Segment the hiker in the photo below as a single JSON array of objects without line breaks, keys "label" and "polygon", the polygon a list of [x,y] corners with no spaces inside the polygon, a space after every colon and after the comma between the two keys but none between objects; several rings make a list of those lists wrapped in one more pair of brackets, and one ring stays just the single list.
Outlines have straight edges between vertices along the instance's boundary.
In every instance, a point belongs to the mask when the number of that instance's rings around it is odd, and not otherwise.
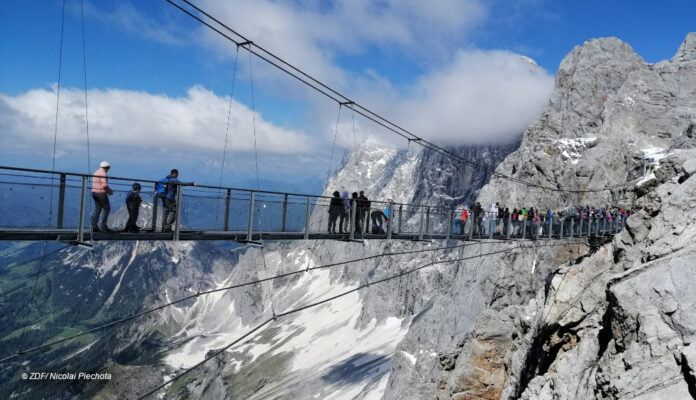
[{"label": "hiker", "polygon": [[497,229],[498,209],[498,203],[493,203],[489,211],[489,228],[488,232],[495,233],[496,233]]},{"label": "hiker", "polygon": [[[338,218],[341,214],[343,210],[343,202],[338,191],[334,191],[330,203],[328,212],[329,214],[329,218],[328,227],[329,233],[336,234],[336,222]],[[342,227],[339,227],[341,232],[342,234]]]},{"label": "hiker", "polygon": [[355,210],[355,219],[353,222],[353,231],[356,233],[361,233],[360,212],[359,208],[360,202],[357,191],[351,194],[351,213],[354,208]]},{"label": "hiker", "polygon": [[483,210],[479,202],[477,201],[472,208],[473,218],[473,223],[474,225],[472,229],[474,229],[473,235],[477,235],[481,234],[482,228],[481,230],[481,225],[483,218]]},{"label": "hiker", "polygon": [[386,221],[386,224],[389,225],[390,221],[390,214],[394,205],[394,200],[391,198],[389,198],[386,205],[383,213]]},{"label": "hiker", "polygon": [[359,208],[358,210],[360,214],[359,218],[361,222],[361,224],[364,223],[367,229],[368,218],[368,214],[371,207],[371,204],[368,198],[365,196],[363,191],[360,191],[359,196]]},{"label": "hiker", "polygon": [[125,227],[123,231],[126,232],[132,232],[134,233],[139,232],[140,228],[137,226],[137,222],[139,214],[139,210],[142,200],[140,196],[141,186],[139,183],[133,183],[132,190],[127,197],[125,201],[127,208],[129,216]]},{"label": "hiker", "polygon": [[461,234],[462,229],[461,222],[462,224],[461,218],[461,214],[464,210],[464,206],[463,205],[459,205],[453,210],[452,217],[452,233],[453,235],[457,235]]},{"label": "hiker", "polygon": [[[108,184],[107,173],[110,169],[110,165],[108,161],[104,161],[100,163],[100,168],[93,173],[92,180],[92,195],[95,205],[95,209],[91,218],[91,227],[93,232],[113,232],[107,225],[108,217],[110,210],[110,202],[108,196],[112,195],[113,191]],[[103,210],[103,214],[101,224],[98,228],[97,224],[100,214]]]},{"label": "hiker", "polygon": [[509,213],[509,208],[505,207],[502,211],[500,217],[502,218],[500,218],[502,225],[502,234],[506,236],[510,227],[508,223],[510,212]]},{"label": "hiker", "polygon": [[372,222],[372,228],[371,230],[373,234],[384,234],[386,233],[383,228],[383,226],[387,218],[386,217],[385,213],[379,210],[375,210],[370,213],[370,215]]},{"label": "hiker", "polygon": [[176,216],[176,197],[178,190],[178,186],[198,186],[193,182],[184,183],[178,179],[179,171],[176,169],[172,169],[167,177],[159,181],[156,187],[157,189],[157,197],[162,200],[163,210],[162,231],[165,232],[171,230]]},{"label": "hiker", "polygon": [[345,189],[342,193],[343,209],[339,215],[340,219],[339,222],[339,233],[343,233],[348,232],[349,227],[350,215],[350,201],[349,194]]}]

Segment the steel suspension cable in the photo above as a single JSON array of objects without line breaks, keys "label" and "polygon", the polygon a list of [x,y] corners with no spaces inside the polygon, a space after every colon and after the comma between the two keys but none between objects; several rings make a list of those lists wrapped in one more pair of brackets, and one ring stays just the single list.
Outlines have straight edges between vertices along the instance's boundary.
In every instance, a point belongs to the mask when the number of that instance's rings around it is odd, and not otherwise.
[{"label": "steel suspension cable", "polygon": [[91,166],[89,128],[88,105],[88,96],[87,89],[88,91],[87,80],[87,65],[86,42],[85,24],[84,11],[84,0],[81,0],[81,12],[82,34],[83,65],[84,91],[85,113],[86,134],[87,156],[87,173],[92,173]]},{"label": "steel suspension cable", "polygon": [[[251,93],[252,113],[253,134],[254,140],[254,144],[255,164],[256,172],[257,190],[261,189],[260,188],[260,184],[258,162],[257,138],[256,137],[255,112],[254,90],[253,85],[253,61],[251,55],[251,48],[253,44],[249,42],[249,67],[250,89]],[[237,45],[237,50],[239,47]]]},{"label": "steel suspension cable", "polygon": [[338,130],[340,119],[341,114],[342,104],[339,104],[339,106],[337,118],[334,135],[333,137],[333,141],[331,153],[329,166],[327,176],[327,185],[331,175],[331,170],[333,158],[335,147]]},{"label": "steel suspension cable", "polygon": [[[0,363],[13,359],[22,355],[40,350],[51,346],[69,341],[74,339],[103,329],[112,327],[166,308],[191,299],[204,295],[240,288],[304,273],[311,271],[328,268],[340,265],[345,265],[377,258],[419,253],[432,251],[429,247],[428,249],[424,249],[387,253],[378,254],[345,261],[320,265],[290,272],[278,274],[274,276],[213,289],[186,296],[180,299],[137,313],[127,316],[123,318],[82,331],[70,336],[43,344],[29,349],[21,350],[16,353],[0,359]],[[436,249],[443,250],[453,249],[470,246],[476,243],[465,243],[465,244],[454,246],[443,246]]]},{"label": "steel suspension cable", "polygon": [[[226,154],[228,143],[229,132],[231,116],[231,112],[233,104],[238,61],[239,47],[236,48],[232,85],[230,93],[230,99],[229,103],[225,134],[225,138],[222,157],[219,182],[218,195],[220,194],[223,180],[225,163],[226,161]],[[205,267],[206,265],[210,265],[212,256],[213,244],[211,240],[208,253],[208,261],[203,266],[201,270],[201,274],[197,291],[197,293],[200,293],[202,286],[204,277]],[[220,201],[222,201],[221,195],[216,201],[215,224],[216,228],[218,222]]]},{"label": "steel suspension cable", "polygon": [[[598,189],[563,189],[526,181],[496,171],[489,166],[475,162],[460,156],[417,135],[361,105],[353,102],[349,98],[267,50],[255,43],[255,48],[259,49],[263,54],[252,49],[251,45],[246,50],[275,67],[320,93],[338,103],[351,104],[354,111],[367,119],[408,140],[416,142],[424,148],[432,150],[446,157],[451,158],[459,162],[487,172],[496,177],[527,186],[546,189],[556,192],[583,193],[596,193],[619,188],[624,188],[631,183],[626,182],[609,187]],[[242,41],[236,40],[200,17],[171,0],[164,0],[237,45],[244,44],[251,44],[251,41],[244,36],[188,0],[180,0],[229,32],[241,38]]]},{"label": "steel suspension cable", "polygon": [[[370,287],[370,286],[386,282],[405,276],[436,265],[454,263],[514,251],[520,249],[529,248],[529,246],[519,245],[511,248],[470,256],[451,259],[432,261],[422,265],[404,270],[392,275],[387,276],[371,281],[369,281],[354,288],[324,299],[283,312],[262,322],[251,330],[228,344],[220,350],[209,355],[203,360],[197,364],[184,370],[171,379],[167,380],[137,399],[141,400],[148,397],[204,364],[208,361],[218,356],[228,349],[241,341],[271,322],[277,321],[277,319],[297,313],[332,301],[350,294]],[[555,246],[552,244],[546,246]]]},{"label": "steel suspension cable", "polygon": [[[60,95],[62,75],[62,65],[65,17],[65,0],[62,1],[61,21],[61,27],[59,51],[58,70],[58,78],[56,95],[56,105],[54,129],[52,164],[51,171],[55,172],[56,153],[59,113]],[[24,314],[18,348],[18,352],[21,352],[26,340],[26,330],[28,326],[28,320],[34,301],[39,280],[42,272],[47,249],[48,241],[44,241],[41,253],[41,257],[38,264],[38,270],[33,285],[31,295]],[[53,210],[53,198],[54,180],[55,174],[51,174],[50,194],[49,203],[48,225],[51,225]]]}]

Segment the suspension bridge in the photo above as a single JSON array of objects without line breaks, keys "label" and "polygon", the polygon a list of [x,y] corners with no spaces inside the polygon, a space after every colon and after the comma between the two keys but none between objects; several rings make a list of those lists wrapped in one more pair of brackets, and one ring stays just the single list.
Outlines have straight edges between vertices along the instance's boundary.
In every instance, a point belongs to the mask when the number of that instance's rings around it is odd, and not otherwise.
[{"label": "suspension bridge", "polygon": [[[390,240],[394,239],[424,241],[435,240],[477,240],[482,239],[515,240],[568,239],[583,237],[612,235],[624,228],[623,218],[606,218],[600,215],[586,219],[573,216],[543,215],[538,222],[514,220],[510,212],[505,219],[486,211],[472,217],[462,224],[460,214],[456,209],[438,205],[408,204],[371,200],[369,209],[360,209],[357,201],[348,201],[345,221],[336,221],[346,228],[345,233],[329,233],[329,212],[331,197],[215,186],[178,186],[175,216],[171,231],[162,231],[162,206],[155,194],[155,187],[159,181],[118,177],[109,177],[113,193],[111,202],[115,209],[109,220],[110,232],[92,232],[89,220],[95,208],[91,196],[91,175],[0,166],[0,190],[1,194],[0,240],[59,241],[76,244],[98,241],[129,240],[187,240],[191,241],[224,240],[245,243],[267,241],[320,240]],[[143,190],[142,197],[151,201],[144,204],[140,232],[122,232],[126,217],[125,199],[134,181],[153,191]],[[371,216],[375,212],[392,216],[376,231]]]},{"label": "suspension bridge", "polygon": [[[357,291],[435,266],[454,265],[460,262],[545,246],[567,246],[585,243],[589,238],[610,237],[625,227],[623,218],[610,219],[603,216],[543,215],[539,222],[513,220],[511,212],[506,219],[487,211],[471,216],[464,224],[452,225],[460,217],[454,208],[438,205],[396,203],[373,199],[369,210],[360,210],[356,202],[348,202],[346,233],[329,233],[330,197],[316,195],[235,188],[222,186],[229,129],[229,121],[226,130],[219,185],[178,186],[175,214],[171,232],[158,229],[162,221],[162,206],[154,194],[158,181],[110,176],[112,215],[108,223],[113,232],[96,232],[91,229],[90,218],[95,208],[91,196],[91,174],[55,171],[55,146],[58,130],[58,101],[56,101],[56,121],[52,170],[45,170],[0,166],[0,241],[57,241],[86,246],[99,241],[206,241],[223,240],[251,244],[267,241],[324,240],[359,241],[366,240],[404,240],[417,241],[456,240],[468,243],[396,253],[385,253],[312,267],[233,285],[207,290],[199,284],[198,291],[193,294],[95,326],[68,336],[35,345],[28,344],[28,320],[46,252],[44,244],[16,352],[0,355],[0,363],[19,362],[30,353],[41,352],[83,336],[113,328],[166,308],[200,296],[236,289],[319,269],[363,261],[367,259],[422,252],[443,252],[476,244],[499,243],[500,249],[468,256],[447,257],[447,252],[430,262],[367,280],[355,288],[292,309],[275,311],[271,303],[272,316],[260,316],[260,323],[222,348],[212,351],[199,363],[176,374],[140,397],[148,397],[262,329],[282,319]],[[233,43],[236,47],[234,75],[230,100],[234,97],[237,57],[240,48],[266,62],[338,104],[339,119],[343,107],[408,141],[453,160],[459,165],[485,171],[508,182],[550,192],[589,193],[623,191],[632,186],[627,182],[610,187],[585,189],[546,186],[497,172],[493,168],[464,158],[419,136],[355,102],[255,43],[187,0],[165,0],[170,4]],[[140,232],[120,232],[126,221],[125,199],[135,181],[143,186],[143,212],[138,222]],[[84,59],[85,113],[87,152],[87,167],[91,172],[87,97],[86,63]],[[379,210],[390,217],[379,233],[372,233],[371,213]],[[58,78],[58,98],[60,94],[63,36],[62,31]],[[256,157],[256,128],[254,123],[254,148]],[[84,20],[83,16],[83,54],[84,50]],[[258,182],[258,158],[256,172]]]}]

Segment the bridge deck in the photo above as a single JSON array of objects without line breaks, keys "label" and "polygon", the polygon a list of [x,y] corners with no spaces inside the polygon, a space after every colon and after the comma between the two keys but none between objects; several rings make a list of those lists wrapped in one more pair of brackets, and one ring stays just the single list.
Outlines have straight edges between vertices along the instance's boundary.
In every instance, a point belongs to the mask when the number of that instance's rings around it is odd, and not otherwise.
[{"label": "bridge deck", "polygon": [[[350,241],[350,234],[309,233],[306,238],[304,232],[253,232],[250,241],[246,232],[238,231],[180,231],[178,240],[187,241],[233,241],[237,242],[276,241],[319,240],[333,240]],[[417,233],[391,233],[391,240],[409,240],[413,241],[426,240],[440,240],[447,239],[463,241],[487,239],[502,240],[526,240],[577,239],[578,237],[561,236],[557,234],[532,237],[513,236],[509,239],[504,235],[497,234],[491,235],[460,235],[430,234],[421,236]],[[0,240],[7,241],[57,241],[74,242],[78,240],[78,231],[72,230],[0,230]],[[174,239],[174,232],[157,232],[143,231],[138,233],[120,232],[114,232],[84,233],[84,241],[170,241]],[[356,234],[353,240],[388,240],[387,234]],[[612,236],[612,232],[593,232],[590,236]]]}]

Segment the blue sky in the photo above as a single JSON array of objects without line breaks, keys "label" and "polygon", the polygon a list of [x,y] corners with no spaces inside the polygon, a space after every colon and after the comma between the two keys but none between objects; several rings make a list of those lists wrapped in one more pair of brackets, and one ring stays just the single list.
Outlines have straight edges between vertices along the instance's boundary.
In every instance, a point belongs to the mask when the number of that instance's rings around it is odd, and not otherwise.
[{"label": "blue sky", "polygon": [[[616,36],[630,44],[648,63],[671,58],[688,32],[695,29],[696,1],[589,1],[579,2],[528,0],[511,1],[439,0],[426,3],[414,0],[330,2],[315,0],[286,2],[265,0],[229,2],[200,0],[196,2],[255,41],[374,110],[425,136],[445,144],[512,140],[540,113],[553,86],[553,76],[562,58],[577,45],[594,37]],[[233,82],[235,49],[163,0],[125,1],[84,1],[86,54],[92,169],[100,159],[109,159],[119,175],[159,176],[174,163],[199,181],[214,184],[219,171],[225,132],[231,139],[226,183],[240,182],[254,176],[252,151],[254,121],[259,141],[262,178],[281,180],[319,179],[326,176],[338,105],[313,93],[257,59],[252,59],[255,118],[252,114],[248,52],[240,50],[232,109],[228,99]],[[62,1],[9,0],[0,17],[0,124],[3,131],[0,163],[50,169],[55,111]],[[80,0],[66,0],[57,168],[83,172],[87,169],[84,127],[82,30]],[[350,113],[344,108],[337,138],[339,154],[353,145]],[[357,137],[377,136],[389,141],[390,134],[363,120],[357,119]],[[533,58],[541,68],[533,67],[520,56]],[[232,118],[227,132],[227,114]]]}]

